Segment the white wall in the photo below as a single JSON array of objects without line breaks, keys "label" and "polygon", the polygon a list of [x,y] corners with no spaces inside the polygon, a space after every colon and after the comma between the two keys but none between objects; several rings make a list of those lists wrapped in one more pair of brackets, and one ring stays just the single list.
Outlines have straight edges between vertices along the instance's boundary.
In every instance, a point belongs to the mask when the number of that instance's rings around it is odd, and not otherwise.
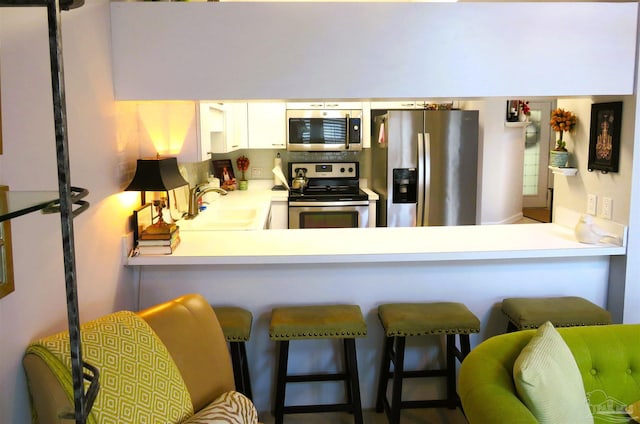
[{"label": "white wall", "polygon": [[[74,220],[80,314],[82,321],[134,305],[130,271],[121,266],[120,236],[124,233],[132,205],[125,202],[132,196],[119,195],[128,166],[138,153],[130,148],[132,128],[117,128],[115,122],[116,111],[111,81],[109,4],[107,0],[90,0],[80,9],[63,13],[63,29],[72,184],[88,188],[91,208]],[[53,127],[46,14],[42,8],[0,8],[0,54],[4,152],[1,158],[0,181],[15,190],[57,190],[56,160]],[[12,220],[15,282],[15,292],[0,300],[0,423],[21,424],[30,422],[29,407],[21,360],[25,348],[32,339],[66,329],[66,304],[60,222],[59,216],[35,213]]]},{"label": "white wall", "polygon": [[[571,111],[577,115],[578,123],[575,133],[566,135],[567,147],[570,152],[570,166],[579,168],[575,177],[555,176],[554,181],[554,206],[562,206],[586,214],[587,193],[598,195],[597,215],[601,217],[603,197],[609,197],[613,199],[612,220],[627,225],[629,221],[629,213],[633,163],[635,117],[636,113],[635,98],[631,96],[606,97],[601,96],[590,98],[558,99],[558,107]],[[591,107],[592,103],[604,103],[622,100],[623,106],[619,172],[604,174],[598,171],[588,172],[588,147],[589,149]]]},{"label": "white wall", "polygon": [[478,206],[479,220],[480,224],[506,224],[516,222],[522,218],[522,196],[524,149],[524,127],[510,128],[505,127],[506,97],[481,101],[461,101],[461,108],[480,111],[479,160],[479,195],[480,202]]}]

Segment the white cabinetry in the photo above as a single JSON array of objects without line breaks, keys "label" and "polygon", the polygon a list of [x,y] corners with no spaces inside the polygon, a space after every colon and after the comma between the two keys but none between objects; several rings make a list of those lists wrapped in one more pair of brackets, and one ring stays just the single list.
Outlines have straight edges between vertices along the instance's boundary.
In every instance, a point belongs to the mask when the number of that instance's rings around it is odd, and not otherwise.
[{"label": "white cabinetry", "polygon": [[285,105],[287,109],[334,109],[355,110],[362,109],[363,105],[362,102],[349,102],[327,101],[316,101],[314,102],[289,102]]},{"label": "white cabinetry", "polygon": [[230,103],[226,104],[211,102],[201,102],[199,106],[199,122],[200,156],[202,160],[210,159],[209,153],[227,153],[248,147],[247,108],[247,103]]},{"label": "white cabinetry", "polygon": [[[248,115],[247,108],[248,107],[247,103],[230,103],[225,105],[227,129],[227,141],[226,145],[228,153],[239,149],[243,149],[248,147],[248,134],[247,119]],[[215,152],[218,153],[226,153],[224,152]]]},{"label": "white cabinetry", "polygon": [[248,103],[248,145],[250,149],[282,149],[286,148],[286,106],[283,101],[278,103]]},{"label": "white cabinetry", "polygon": [[288,229],[288,204],[287,200],[277,201],[271,201],[271,206],[269,215],[268,226],[269,229]]}]

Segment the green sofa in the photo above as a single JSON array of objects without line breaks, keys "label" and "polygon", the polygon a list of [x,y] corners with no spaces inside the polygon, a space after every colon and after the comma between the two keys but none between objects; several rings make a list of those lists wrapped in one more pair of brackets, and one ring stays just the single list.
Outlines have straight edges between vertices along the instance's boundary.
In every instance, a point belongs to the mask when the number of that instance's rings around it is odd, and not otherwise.
[{"label": "green sofa", "polygon": [[[623,411],[627,405],[640,400],[640,325],[607,325],[579,327],[559,328],[558,331],[567,344],[577,362],[595,424],[635,422]],[[512,424],[539,423],[518,396],[514,385],[513,368],[515,360],[537,330],[528,330],[495,336],[479,344],[464,360],[460,369],[458,390],[465,414],[470,424]]]}]

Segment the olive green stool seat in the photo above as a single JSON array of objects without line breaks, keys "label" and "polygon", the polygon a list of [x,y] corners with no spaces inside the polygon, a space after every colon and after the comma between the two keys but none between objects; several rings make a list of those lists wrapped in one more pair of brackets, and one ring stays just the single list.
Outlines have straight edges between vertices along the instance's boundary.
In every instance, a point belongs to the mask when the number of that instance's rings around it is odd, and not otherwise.
[{"label": "olive green stool seat", "polygon": [[606,325],[612,323],[611,316],[608,311],[581,297],[566,296],[568,297],[522,298],[504,298],[502,304],[501,309],[508,319],[507,332],[529,329],[535,329],[549,320],[556,327],[564,327],[594,325]]},{"label": "olive green stool seat", "polygon": [[[355,424],[363,423],[356,353],[355,338],[366,336],[367,332],[366,324],[359,306],[355,305],[311,305],[273,308],[269,334],[271,339],[278,343],[277,381],[274,412],[276,424],[283,424],[284,414],[326,412],[348,412],[353,414]],[[325,339],[327,338],[342,339],[345,369],[342,373],[319,373],[300,375],[287,375],[289,344],[291,340]],[[285,406],[286,383],[315,382],[320,381],[345,381],[346,403]]]},{"label": "olive green stool seat", "polygon": [[243,308],[232,306],[214,306],[213,308],[221,327],[226,340],[229,344],[234,374],[236,390],[248,397],[252,400],[252,393],[245,342],[249,340],[251,333],[252,320],[253,318],[251,312]]},{"label": "olive green stool seat", "polygon": [[[449,302],[435,302],[431,303],[405,303],[385,304],[378,306],[378,315],[385,333],[385,343],[383,353],[376,400],[376,412],[386,412],[388,420],[391,424],[399,423],[401,409],[416,408],[443,407],[455,408],[461,404],[456,389],[456,358],[461,362],[470,353],[470,334],[480,332],[480,321],[464,304]],[[446,367],[442,369],[404,370],[404,362],[406,337],[433,335],[446,335]],[[447,377],[447,399],[402,401],[403,378],[426,378],[428,377]],[[391,402],[387,398],[388,379],[392,379]],[[459,338],[460,348],[456,346],[456,334]],[[393,362],[393,371],[389,370]]]}]

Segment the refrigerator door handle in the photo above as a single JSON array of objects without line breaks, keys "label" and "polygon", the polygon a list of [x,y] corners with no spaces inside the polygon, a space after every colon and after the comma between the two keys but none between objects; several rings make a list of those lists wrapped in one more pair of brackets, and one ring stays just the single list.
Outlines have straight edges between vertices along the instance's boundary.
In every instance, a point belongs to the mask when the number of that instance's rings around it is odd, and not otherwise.
[{"label": "refrigerator door handle", "polygon": [[418,163],[417,198],[417,208],[416,226],[424,226],[425,222],[425,208],[424,199],[425,183],[424,179],[425,159],[425,133],[418,133],[418,141],[417,150],[418,158],[417,165]]},{"label": "refrigerator door handle", "polygon": [[430,133],[425,133],[424,139],[425,145],[425,151],[424,182],[425,187],[424,192],[424,197],[423,201],[424,205],[424,225],[429,225],[430,220],[429,215],[431,207],[430,203],[431,171],[431,150]]},{"label": "refrigerator door handle", "polygon": [[429,226],[429,221],[430,180],[431,172],[430,168],[431,164],[430,151],[430,133],[419,134],[418,141],[418,166],[418,226]]}]

